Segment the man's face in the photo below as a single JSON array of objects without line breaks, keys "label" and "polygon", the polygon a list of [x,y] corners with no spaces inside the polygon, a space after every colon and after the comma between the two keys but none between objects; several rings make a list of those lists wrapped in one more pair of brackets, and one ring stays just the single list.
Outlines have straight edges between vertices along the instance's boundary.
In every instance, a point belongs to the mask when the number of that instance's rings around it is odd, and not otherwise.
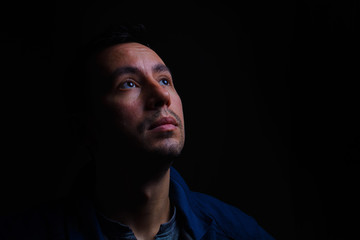
[{"label": "man's face", "polygon": [[100,110],[96,112],[100,120],[99,122],[101,140],[116,142],[119,138],[119,144],[126,143],[118,148],[124,151],[128,149],[122,149],[124,146],[130,150],[136,150],[160,154],[164,156],[175,156],[179,154],[183,147],[185,138],[183,113],[181,100],[175,89],[171,74],[167,67],[161,59],[154,51],[147,47],[138,43],[124,43],[107,48],[98,54],[96,58],[96,65],[100,78],[96,80],[93,86],[99,98],[94,98],[100,100],[98,106]]}]

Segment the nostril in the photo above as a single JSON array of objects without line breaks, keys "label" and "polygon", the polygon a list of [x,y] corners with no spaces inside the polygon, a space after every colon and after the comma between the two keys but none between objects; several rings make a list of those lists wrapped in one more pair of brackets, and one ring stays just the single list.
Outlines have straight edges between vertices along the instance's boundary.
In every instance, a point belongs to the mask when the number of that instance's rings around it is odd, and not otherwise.
[{"label": "nostril", "polygon": [[170,99],[166,98],[156,98],[158,99],[154,99],[150,100],[150,104],[152,108],[159,108],[165,106],[165,105],[168,106],[170,105]]},{"label": "nostril", "polygon": [[164,101],[157,101],[154,105],[155,108],[161,107],[166,104],[164,102]]}]

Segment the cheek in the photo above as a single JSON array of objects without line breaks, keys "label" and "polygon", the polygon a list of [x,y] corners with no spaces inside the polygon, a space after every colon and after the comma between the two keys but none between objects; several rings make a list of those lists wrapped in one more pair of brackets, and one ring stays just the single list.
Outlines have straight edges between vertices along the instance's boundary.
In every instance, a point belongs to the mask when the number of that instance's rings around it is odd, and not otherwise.
[{"label": "cheek", "polygon": [[181,119],[183,122],[183,113],[182,102],[180,96],[176,94],[176,95],[173,96],[172,101],[172,109]]},{"label": "cheek", "polygon": [[117,111],[116,118],[121,127],[126,131],[135,128],[141,120],[141,113],[142,115],[141,107],[139,107],[139,104],[134,103],[132,104],[121,105],[117,106]]},{"label": "cheek", "polygon": [[136,101],[127,101],[130,99],[125,99],[118,97],[114,97],[110,99],[107,99],[107,104],[108,108],[112,115],[115,122],[113,123],[122,129],[126,131],[128,131],[133,128],[134,125],[135,127],[140,120],[141,112],[142,107],[140,103]]}]

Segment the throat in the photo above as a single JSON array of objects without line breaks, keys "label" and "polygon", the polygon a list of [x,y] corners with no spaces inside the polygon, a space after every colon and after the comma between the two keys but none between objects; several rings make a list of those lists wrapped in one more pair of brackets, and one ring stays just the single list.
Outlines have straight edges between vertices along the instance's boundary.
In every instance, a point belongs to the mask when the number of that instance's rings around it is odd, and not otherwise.
[{"label": "throat", "polygon": [[147,226],[142,226],[137,222],[126,225],[121,222],[112,220],[101,214],[98,214],[98,219],[103,232],[109,239],[118,239],[123,237],[121,236],[134,236],[138,239],[155,239],[157,235],[164,237],[165,236],[175,236],[178,240],[179,233],[179,229],[176,220],[176,208],[171,205],[169,220],[165,220],[160,224],[153,221],[149,223],[151,224],[143,223]]},{"label": "throat", "polygon": [[100,213],[110,219],[129,226],[137,236],[149,236],[149,234],[155,236],[159,229],[160,225],[170,220],[171,216],[171,208],[169,196],[170,176],[170,168],[164,174],[145,180],[141,177],[136,178],[136,175],[125,173],[119,173],[117,177],[111,176],[105,177],[102,175],[98,175],[96,183],[96,207]]}]

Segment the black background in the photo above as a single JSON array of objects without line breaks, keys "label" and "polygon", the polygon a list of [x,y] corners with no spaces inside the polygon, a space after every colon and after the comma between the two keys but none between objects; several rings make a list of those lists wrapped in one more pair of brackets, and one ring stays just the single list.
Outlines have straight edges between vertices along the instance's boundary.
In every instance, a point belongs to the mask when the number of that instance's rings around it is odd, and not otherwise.
[{"label": "black background", "polygon": [[156,41],[153,47],[170,67],[173,73],[176,87],[183,101],[186,126],[186,143],[182,157],[174,164],[193,190],[207,193],[236,206],[255,218],[268,232],[278,239],[350,239],[358,228],[359,150],[359,78],[359,28],[358,1],[252,1],[234,4],[223,2],[200,5],[192,3],[131,4],[103,2],[99,3],[58,1],[46,2],[15,2],[1,6],[1,31],[2,103],[1,114],[2,124],[1,189],[3,202],[0,209],[4,212],[15,212],[33,205],[37,205],[63,193],[68,183],[66,179],[81,165],[79,149],[67,124],[68,120],[61,80],[67,77],[65,72],[79,44],[110,22],[132,21],[144,23]]}]

